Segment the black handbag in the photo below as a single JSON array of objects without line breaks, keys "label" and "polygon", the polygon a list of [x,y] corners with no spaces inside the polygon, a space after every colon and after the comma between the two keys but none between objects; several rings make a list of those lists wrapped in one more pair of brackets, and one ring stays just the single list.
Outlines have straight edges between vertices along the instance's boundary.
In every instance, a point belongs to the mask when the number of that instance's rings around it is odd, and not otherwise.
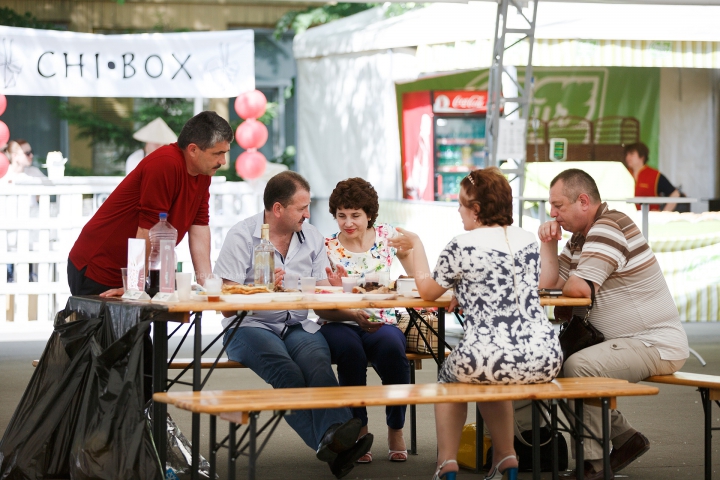
[{"label": "black handbag", "polygon": [[585,348],[604,342],[605,338],[603,334],[589,322],[588,318],[592,309],[595,304],[595,291],[593,283],[586,280],[591,289],[591,304],[588,308],[584,317],[573,314],[570,320],[563,323],[558,338],[560,342],[564,360],[566,360],[575,353]]}]

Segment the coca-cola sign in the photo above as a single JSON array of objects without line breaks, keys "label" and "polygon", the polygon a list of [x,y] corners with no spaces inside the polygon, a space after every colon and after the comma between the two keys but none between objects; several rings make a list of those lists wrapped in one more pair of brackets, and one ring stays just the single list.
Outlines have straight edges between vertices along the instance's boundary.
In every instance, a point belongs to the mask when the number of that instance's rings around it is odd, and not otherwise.
[{"label": "coca-cola sign", "polygon": [[465,113],[486,112],[488,95],[487,91],[433,91],[433,112],[438,113]]}]

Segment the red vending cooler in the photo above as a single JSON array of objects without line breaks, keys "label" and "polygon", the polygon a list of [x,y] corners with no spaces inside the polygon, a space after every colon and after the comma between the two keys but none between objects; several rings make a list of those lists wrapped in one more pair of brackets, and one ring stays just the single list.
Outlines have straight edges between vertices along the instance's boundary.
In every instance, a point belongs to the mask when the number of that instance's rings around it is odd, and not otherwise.
[{"label": "red vending cooler", "polygon": [[402,150],[404,199],[434,201],[457,201],[459,193],[460,183],[470,170],[486,167],[485,132],[487,91],[435,91],[412,92],[403,94],[402,112],[403,124]]}]

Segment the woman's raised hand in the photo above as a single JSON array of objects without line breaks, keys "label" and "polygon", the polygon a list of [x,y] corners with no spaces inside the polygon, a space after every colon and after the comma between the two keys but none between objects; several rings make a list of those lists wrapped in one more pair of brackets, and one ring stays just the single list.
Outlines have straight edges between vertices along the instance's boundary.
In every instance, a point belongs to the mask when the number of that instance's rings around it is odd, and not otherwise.
[{"label": "woman's raised hand", "polygon": [[342,277],[347,277],[347,272],[342,265],[336,264],[334,272],[330,267],[326,267],[326,271],[329,283],[333,286],[342,286]]},{"label": "woman's raised hand", "polygon": [[404,229],[400,228],[395,228],[401,235],[396,236],[389,239],[388,245],[395,248],[400,252],[405,252],[411,250],[416,243],[421,241],[418,235],[414,233]]}]

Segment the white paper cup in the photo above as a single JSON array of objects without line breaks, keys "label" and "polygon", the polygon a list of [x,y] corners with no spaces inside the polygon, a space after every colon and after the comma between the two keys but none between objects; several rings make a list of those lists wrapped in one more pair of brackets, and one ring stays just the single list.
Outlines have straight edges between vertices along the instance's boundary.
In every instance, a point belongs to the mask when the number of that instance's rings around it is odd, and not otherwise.
[{"label": "white paper cup", "polygon": [[398,294],[404,295],[411,294],[412,291],[417,289],[416,284],[414,278],[399,278],[396,282],[396,287]]},{"label": "white paper cup", "polygon": [[181,301],[186,301],[190,299],[192,274],[188,272],[176,272],[176,280],[178,299]]},{"label": "white paper cup", "polygon": [[295,274],[288,273],[286,272],[283,279],[283,285],[284,289],[289,290],[298,290],[298,284],[300,277],[299,275]]},{"label": "white paper cup", "polygon": [[359,275],[349,275],[341,278],[342,284],[343,292],[348,293],[352,293],[352,288],[358,285]]},{"label": "white paper cup", "polygon": [[300,281],[301,285],[301,291],[304,293],[315,293],[316,281],[315,277],[302,277]]}]

